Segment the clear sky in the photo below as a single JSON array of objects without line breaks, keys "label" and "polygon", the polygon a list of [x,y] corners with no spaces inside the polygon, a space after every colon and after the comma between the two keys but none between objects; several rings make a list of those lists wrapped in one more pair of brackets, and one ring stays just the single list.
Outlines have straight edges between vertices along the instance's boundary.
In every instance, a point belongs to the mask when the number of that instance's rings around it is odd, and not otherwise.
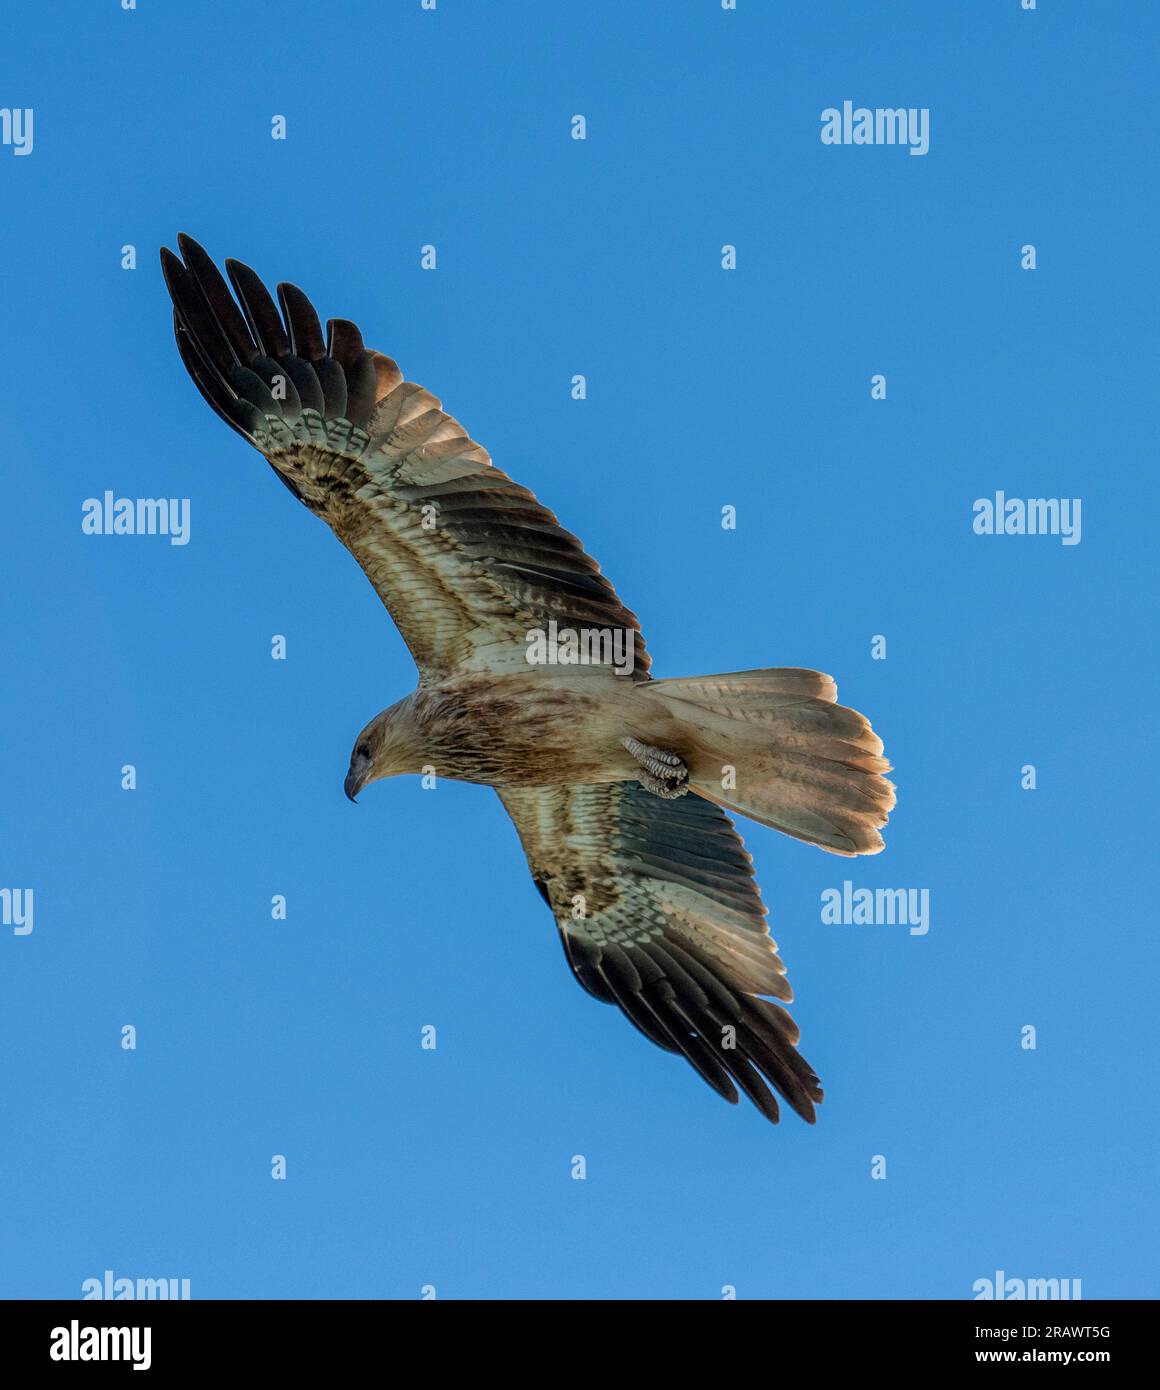
[{"label": "clear sky", "polygon": [[[597,1297],[965,1297],[992,1273],[1081,1279],[1085,1297],[1157,1295],[1155,606],[1157,361],[1155,5],[995,0],[977,4],[549,3],[172,3],[9,5],[0,55],[0,106],[35,112],[31,154],[0,145],[5,490],[0,570],[6,620],[0,885],[34,891],[34,931],[0,930],[0,1294],[71,1297],[89,1276],[189,1277],[193,1296]],[[156,252],[180,231],[309,292],[323,316],[350,316],[582,537],[642,621],[660,676],[795,664],[825,669],[885,738],[900,796],[881,857],[846,861],[753,825],[743,826],[793,985],[804,1049],[827,1089],[817,1127],[731,1107],[574,983],[503,808],[489,789],[398,778],[348,804],[341,785],[354,735],[416,678],[404,645],[350,556],[200,400],[178,359]],[[82,535],[82,502],[114,495],[190,499],[190,540]],[[929,110],[929,150],[822,143],[822,111],[844,103]],[[823,923],[821,893],[845,883],[930,891],[930,929]],[[1010,498],[1082,499],[1082,537],[975,535],[972,505],[1001,489]]]}]

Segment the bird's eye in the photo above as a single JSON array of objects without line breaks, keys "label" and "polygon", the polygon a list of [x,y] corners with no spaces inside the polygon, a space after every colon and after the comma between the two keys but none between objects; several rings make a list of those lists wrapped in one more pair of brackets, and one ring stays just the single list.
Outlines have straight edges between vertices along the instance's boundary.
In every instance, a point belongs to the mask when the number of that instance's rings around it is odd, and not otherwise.
[{"label": "bird's eye", "polygon": [[357,757],[364,758],[370,758],[370,752],[369,745],[365,742],[360,742],[356,747],[355,752]]}]

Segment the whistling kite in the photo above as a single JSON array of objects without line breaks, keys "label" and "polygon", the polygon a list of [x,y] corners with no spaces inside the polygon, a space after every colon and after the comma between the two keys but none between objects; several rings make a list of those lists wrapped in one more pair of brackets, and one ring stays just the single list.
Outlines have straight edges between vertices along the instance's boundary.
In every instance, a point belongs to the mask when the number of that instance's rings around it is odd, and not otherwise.
[{"label": "whistling kite", "polygon": [[[424,388],[406,381],[393,359],[366,349],[354,323],[332,318],[325,337],[306,295],[289,283],[277,286],[280,313],[256,274],[238,261],[225,262],[236,300],[205,251],[181,235],[183,261],[164,249],[161,263],[174,306],[177,345],[188,372],[212,408],[264,455],[293,495],[328,524],[361,565],[401,632],[420,670],[418,689],[372,719],[356,739],[344,787],[350,798],[375,779],[433,768],[438,776],[493,785],[517,828],[536,887],[552,910],[569,964],[588,992],[620,1009],[654,1044],[683,1055],[718,1094],[735,1103],[739,1086],[770,1121],[780,1113],[766,1081],[808,1122],[822,1096],[817,1076],[795,1048],[799,1030],[779,1003],[792,997],[743,844],[721,806],[845,856],[877,852],[894,795],[880,741],[863,715],[839,705],[831,677],[798,667],[654,681],[638,623],[581,545],[528,490],[512,481]],[[632,671],[618,675],[612,664],[532,664],[529,639],[544,632],[627,634]]]}]

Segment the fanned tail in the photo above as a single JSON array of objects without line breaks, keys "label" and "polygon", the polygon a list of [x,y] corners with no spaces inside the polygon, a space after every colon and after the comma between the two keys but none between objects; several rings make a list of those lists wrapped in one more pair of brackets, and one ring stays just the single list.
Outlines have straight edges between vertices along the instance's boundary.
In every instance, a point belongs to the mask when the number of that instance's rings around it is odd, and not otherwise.
[{"label": "fanned tail", "polygon": [[893,784],[882,775],[890,770],[880,739],[862,714],[836,703],[836,686],[828,675],[800,668],[775,668],[709,676],[656,680],[641,686],[642,697],[659,702],[678,721],[690,749],[690,787],[701,796],[794,837],[841,855],[873,854],[885,847],[880,833],[896,800]]}]

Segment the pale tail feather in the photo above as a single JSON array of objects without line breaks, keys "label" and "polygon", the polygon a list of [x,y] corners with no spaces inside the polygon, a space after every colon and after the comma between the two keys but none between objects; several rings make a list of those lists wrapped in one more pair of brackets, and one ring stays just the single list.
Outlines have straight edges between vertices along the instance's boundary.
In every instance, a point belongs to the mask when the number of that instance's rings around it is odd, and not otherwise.
[{"label": "pale tail feather", "polygon": [[[638,688],[642,697],[660,702],[669,715],[679,720],[689,749],[691,790],[729,809],[839,855],[875,854],[884,847],[880,831],[895,803],[894,787],[882,774],[890,770],[881,740],[861,713],[835,703],[836,687],[830,676],[797,667],[651,681]],[[734,769],[735,786],[721,785],[728,768]]]}]

